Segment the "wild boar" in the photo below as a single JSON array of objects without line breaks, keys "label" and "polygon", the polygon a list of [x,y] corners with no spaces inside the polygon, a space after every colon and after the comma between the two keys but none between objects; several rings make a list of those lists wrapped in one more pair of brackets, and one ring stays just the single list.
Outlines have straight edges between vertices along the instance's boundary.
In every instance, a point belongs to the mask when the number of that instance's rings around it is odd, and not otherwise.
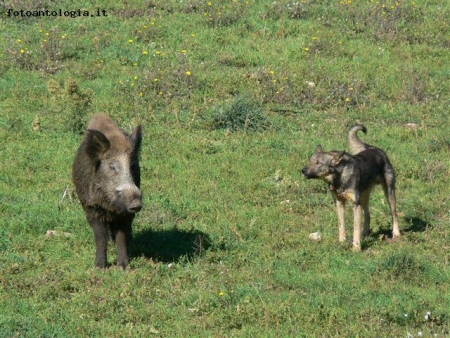
[{"label": "wild boar", "polygon": [[109,117],[103,114],[98,114],[92,118],[74,160],[72,171],[72,177],[76,192],[84,210],[86,217],[94,232],[96,246],[95,267],[102,268],[107,267],[107,244],[110,236],[117,246],[117,265],[126,268],[129,263],[128,247],[132,237],[132,222],[136,213],[142,209],[142,194],[140,188],[140,176],[139,155],[142,138],[141,125],[137,126],[130,135],[117,126]]}]

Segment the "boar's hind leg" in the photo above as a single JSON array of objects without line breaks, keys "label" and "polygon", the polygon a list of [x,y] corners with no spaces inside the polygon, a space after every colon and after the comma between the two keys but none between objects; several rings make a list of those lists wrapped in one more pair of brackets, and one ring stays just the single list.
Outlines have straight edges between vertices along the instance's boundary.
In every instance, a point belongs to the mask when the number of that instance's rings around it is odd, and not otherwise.
[{"label": "boar's hind leg", "polygon": [[132,233],[131,222],[127,220],[123,220],[121,224],[117,224],[117,223],[112,226],[112,237],[116,244],[117,250],[117,265],[125,269],[128,266],[129,262],[128,250],[128,246],[131,240]]}]

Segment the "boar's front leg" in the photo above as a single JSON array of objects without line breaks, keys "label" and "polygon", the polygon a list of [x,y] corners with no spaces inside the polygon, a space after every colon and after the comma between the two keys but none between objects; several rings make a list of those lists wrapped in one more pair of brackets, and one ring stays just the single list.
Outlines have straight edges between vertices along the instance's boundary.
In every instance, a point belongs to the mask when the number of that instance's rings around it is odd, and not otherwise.
[{"label": "boar's front leg", "polygon": [[101,221],[96,217],[88,217],[88,221],[93,229],[94,233],[96,246],[95,267],[100,268],[107,268],[107,243],[109,238],[109,234],[108,227]]},{"label": "boar's front leg", "polygon": [[129,263],[128,247],[130,243],[132,234],[132,230],[131,225],[132,220],[126,218],[116,222],[112,226],[112,237],[115,242],[117,250],[117,265],[122,267],[122,268],[126,269]]}]

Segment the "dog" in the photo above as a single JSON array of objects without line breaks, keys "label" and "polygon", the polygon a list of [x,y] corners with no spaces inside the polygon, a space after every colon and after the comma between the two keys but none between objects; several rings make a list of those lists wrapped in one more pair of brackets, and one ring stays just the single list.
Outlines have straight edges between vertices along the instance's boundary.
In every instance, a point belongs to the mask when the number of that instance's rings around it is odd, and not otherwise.
[{"label": "dog", "polygon": [[[343,151],[324,151],[321,145],[317,146],[316,153],[312,156],[308,165],[301,170],[306,179],[320,179],[328,183],[330,192],[335,200],[339,226],[339,241],[343,243],[346,239],[345,222],[344,214],[346,202],[349,201],[353,204],[354,218],[353,251],[361,251],[361,238],[370,233],[370,222],[369,201],[371,192],[375,185],[380,184],[389,203],[392,216],[393,232],[393,238],[400,237],[400,233],[396,209],[395,183],[396,179],[394,168],[385,152],[379,148],[365,143],[359,139],[357,133],[361,130],[365,135],[368,131],[364,125],[355,125],[348,132],[348,145],[350,149],[350,153]],[[364,225],[361,233],[362,211],[364,211]]]}]

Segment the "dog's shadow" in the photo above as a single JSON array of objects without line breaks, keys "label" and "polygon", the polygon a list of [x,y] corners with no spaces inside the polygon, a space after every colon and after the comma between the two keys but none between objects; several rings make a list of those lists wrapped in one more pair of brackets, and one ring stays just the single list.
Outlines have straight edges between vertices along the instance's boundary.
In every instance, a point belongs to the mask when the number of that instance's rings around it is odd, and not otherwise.
[{"label": "dog's shadow", "polygon": [[201,255],[212,246],[212,242],[208,234],[198,230],[193,229],[189,230],[179,230],[176,226],[170,229],[157,231],[149,229],[135,233],[133,237],[133,242],[130,249],[130,256],[133,258],[142,256],[153,259],[156,261],[165,263],[178,262],[183,259],[192,259]]},{"label": "dog's shadow", "polygon": [[[422,218],[416,217],[408,217],[408,216],[403,219],[409,225],[400,229],[402,234],[413,233],[420,233],[426,231],[426,229],[430,227],[430,223]],[[382,238],[389,240],[387,241],[392,240],[392,226],[386,227],[381,227],[376,230],[378,231],[372,231],[366,239],[366,243],[362,244],[366,247],[370,247],[375,240]]]},{"label": "dog's shadow", "polygon": [[403,229],[403,232],[415,232],[413,233],[420,232],[424,232],[428,228],[431,226],[429,222],[421,218],[417,217],[408,217],[408,216],[404,218],[405,220],[409,225],[409,226]]}]

